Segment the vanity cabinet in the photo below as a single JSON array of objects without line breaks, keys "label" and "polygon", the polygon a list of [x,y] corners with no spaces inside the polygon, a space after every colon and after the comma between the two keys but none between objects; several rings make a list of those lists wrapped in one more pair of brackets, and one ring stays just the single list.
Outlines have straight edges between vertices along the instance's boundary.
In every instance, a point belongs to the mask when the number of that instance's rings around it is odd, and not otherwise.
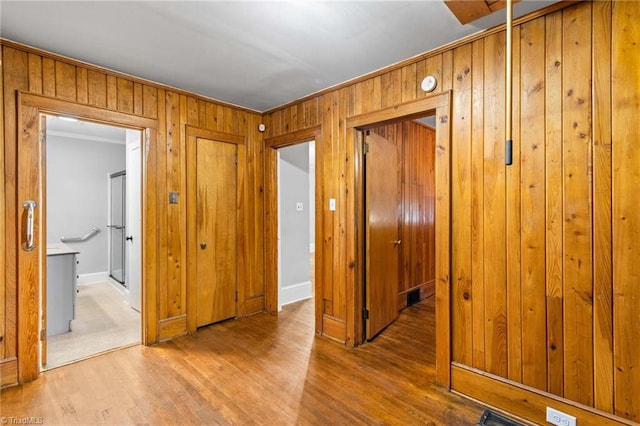
[{"label": "vanity cabinet", "polygon": [[78,251],[62,243],[47,244],[47,283],[46,287],[47,299],[47,327],[47,336],[51,336],[71,331],[71,320],[75,318],[75,307],[77,288],[77,277]]}]

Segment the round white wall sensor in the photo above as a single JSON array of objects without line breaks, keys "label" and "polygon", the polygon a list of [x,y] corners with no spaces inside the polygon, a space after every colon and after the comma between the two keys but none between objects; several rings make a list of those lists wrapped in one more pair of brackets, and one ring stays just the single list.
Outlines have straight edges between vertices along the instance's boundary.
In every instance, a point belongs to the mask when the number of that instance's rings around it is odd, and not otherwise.
[{"label": "round white wall sensor", "polygon": [[431,92],[435,89],[437,85],[437,81],[435,77],[430,75],[426,77],[422,80],[421,86],[422,90],[426,92]]},{"label": "round white wall sensor", "polygon": [[266,128],[265,124],[259,124],[258,129],[260,132],[264,132],[266,129]]}]

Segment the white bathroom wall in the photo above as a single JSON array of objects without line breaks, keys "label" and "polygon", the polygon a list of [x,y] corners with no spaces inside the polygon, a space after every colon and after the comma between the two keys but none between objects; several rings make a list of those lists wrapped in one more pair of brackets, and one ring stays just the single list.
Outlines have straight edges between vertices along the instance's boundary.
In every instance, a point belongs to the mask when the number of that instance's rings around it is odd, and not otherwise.
[{"label": "white bathroom wall", "polygon": [[80,252],[78,270],[80,275],[105,273],[108,269],[108,233],[106,228],[108,209],[108,174],[125,169],[124,130],[122,144],[90,141],[52,134],[47,135],[46,149],[47,161],[47,243],[59,242],[61,237],[79,237],[84,235],[94,226],[100,229],[99,233],[87,241],[67,244]]}]

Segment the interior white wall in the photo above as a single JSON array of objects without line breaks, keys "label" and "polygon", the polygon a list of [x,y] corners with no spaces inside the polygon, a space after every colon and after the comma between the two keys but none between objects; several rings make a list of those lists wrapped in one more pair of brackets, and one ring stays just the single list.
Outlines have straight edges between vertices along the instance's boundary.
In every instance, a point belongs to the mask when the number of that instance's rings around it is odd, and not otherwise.
[{"label": "interior white wall", "polygon": [[77,270],[79,275],[105,273],[108,269],[108,233],[106,228],[108,209],[108,174],[125,169],[125,144],[119,144],[89,141],[48,134],[46,167],[47,181],[47,243],[60,242],[60,237],[79,237],[85,235],[94,225],[101,231],[85,242],[66,243],[80,252],[78,258],[80,262]]},{"label": "interior white wall", "polygon": [[[279,306],[312,297],[312,287],[310,277],[310,258],[309,249],[312,238],[310,211],[313,197],[311,189],[313,180],[310,174],[309,143],[303,143],[279,149],[278,171],[279,221]],[[297,209],[298,203],[302,203],[302,211]]]}]

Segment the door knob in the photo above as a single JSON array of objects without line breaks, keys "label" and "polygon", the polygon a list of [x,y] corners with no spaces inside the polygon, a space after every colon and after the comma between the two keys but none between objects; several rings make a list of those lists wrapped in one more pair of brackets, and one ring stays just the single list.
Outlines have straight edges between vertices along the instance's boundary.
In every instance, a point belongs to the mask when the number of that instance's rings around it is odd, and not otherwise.
[{"label": "door knob", "polygon": [[402,242],[401,240],[397,240],[393,242],[394,246],[397,246],[401,244]]},{"label": "door knob", "polygon": [[200,245],[201,249],[205,249],[207,245],[207,243],[205,242],[201,242]]}]

